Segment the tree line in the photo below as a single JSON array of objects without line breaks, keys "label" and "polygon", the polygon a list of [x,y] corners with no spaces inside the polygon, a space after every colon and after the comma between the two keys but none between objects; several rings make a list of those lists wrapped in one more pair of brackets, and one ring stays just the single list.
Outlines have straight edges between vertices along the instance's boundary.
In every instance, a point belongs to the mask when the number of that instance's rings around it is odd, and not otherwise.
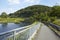
[{"label": "tree line", "polygon": [[2,18],[8,18],[6,17],[15,18],[19,18],[17,17],[21,18],[25,18],[27,20],[28,19],[30,21],[40,21],[41,20],[42,21],[51,22],[55,20],[56,18],[60,19],[60,6],[59,5],[51,7],[43,5],[32,5],[34,6],[30,6],[23,9],[17,10],[16,12],[8,14],[8,16],[6,12],[2,12],[2,14],[0,16]]}]

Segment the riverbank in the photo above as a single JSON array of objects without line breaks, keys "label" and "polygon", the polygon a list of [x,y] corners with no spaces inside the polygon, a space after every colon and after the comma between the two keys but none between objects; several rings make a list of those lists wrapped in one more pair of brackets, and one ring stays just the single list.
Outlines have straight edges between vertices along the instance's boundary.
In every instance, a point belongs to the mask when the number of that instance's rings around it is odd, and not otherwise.
[{"label": "riverbank", "polygon": [[21,23],[19,22],[24,21],[24,19],[22,18],[0,18],[0,23]]}]

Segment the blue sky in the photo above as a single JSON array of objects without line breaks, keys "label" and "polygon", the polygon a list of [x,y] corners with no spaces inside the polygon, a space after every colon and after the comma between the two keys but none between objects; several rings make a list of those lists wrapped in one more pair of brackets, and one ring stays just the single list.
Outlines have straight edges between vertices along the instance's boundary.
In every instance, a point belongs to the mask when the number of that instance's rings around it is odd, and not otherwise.
[{"label": "blue sky", "polygon": [[6,12],[7,14],[12,13],[20,9],[27,7],[28,6],[35,5],[39,4],[37,5],[43,5],[52,6],[56,4],[57,2],[60,6],[60,0],[0,0],[0,15],[2,12]]}]

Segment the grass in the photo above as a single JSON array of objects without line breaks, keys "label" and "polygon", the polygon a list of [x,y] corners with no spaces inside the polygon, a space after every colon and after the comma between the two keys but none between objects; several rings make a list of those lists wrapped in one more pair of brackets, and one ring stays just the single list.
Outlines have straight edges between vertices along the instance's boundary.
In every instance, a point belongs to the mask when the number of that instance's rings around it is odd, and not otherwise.
[{"label": "grass", "polygon": [[60,26],[60,19],[58,19],[53,22],[53,23]]},{"label": "grass", "polygon": [[24,21],[24,19],[22,18],[0,18],[0,23],[21,23],[19,22]]}]

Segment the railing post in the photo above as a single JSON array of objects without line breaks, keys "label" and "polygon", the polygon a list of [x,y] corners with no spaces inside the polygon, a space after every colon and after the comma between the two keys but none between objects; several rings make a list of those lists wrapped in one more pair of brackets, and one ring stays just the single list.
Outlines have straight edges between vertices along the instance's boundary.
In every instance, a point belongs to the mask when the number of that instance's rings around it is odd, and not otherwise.
[{"label": "railing post", "polygon": [[13,40],[15,40],[15,37],[16,31],[13,31]]}]

